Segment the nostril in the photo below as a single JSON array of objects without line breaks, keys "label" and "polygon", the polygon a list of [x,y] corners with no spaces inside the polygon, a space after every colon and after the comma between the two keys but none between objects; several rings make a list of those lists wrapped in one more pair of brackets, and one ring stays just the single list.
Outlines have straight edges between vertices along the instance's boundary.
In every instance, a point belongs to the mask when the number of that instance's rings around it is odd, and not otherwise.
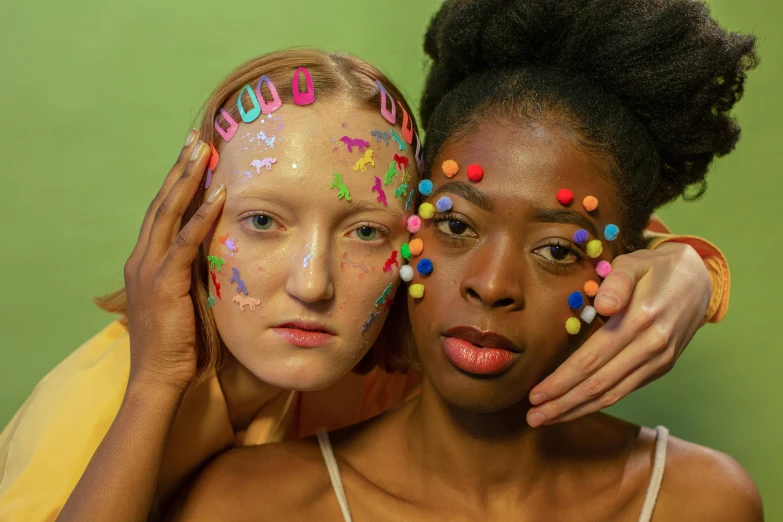
[{"label": "nostril", "polygon": [[506,307],[510,306],[514,304],[514,300],[511,298],[504,298],[495,302],[494,306],[497,307]]},{"label": "nostril", "polygon": [[469,297],[481,300],[481,299],[478,293],[474,290],[469,288],[466,293]]}]

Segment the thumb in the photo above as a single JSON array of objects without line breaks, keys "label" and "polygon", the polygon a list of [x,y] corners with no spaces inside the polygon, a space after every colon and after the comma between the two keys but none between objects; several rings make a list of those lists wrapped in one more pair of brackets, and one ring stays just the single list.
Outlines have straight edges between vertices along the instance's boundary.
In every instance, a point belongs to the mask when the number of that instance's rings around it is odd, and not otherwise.
[{"label": "thumb", "polygon": [[606,316],[611,316],[623,309],[628,303],[633,293],[634,288],[641,278],[644,272],[639,263],[635,263],[627,254],[616,258],[612,264],[612,271],[601,284],[594,301],[594,306],[599,315]]}]

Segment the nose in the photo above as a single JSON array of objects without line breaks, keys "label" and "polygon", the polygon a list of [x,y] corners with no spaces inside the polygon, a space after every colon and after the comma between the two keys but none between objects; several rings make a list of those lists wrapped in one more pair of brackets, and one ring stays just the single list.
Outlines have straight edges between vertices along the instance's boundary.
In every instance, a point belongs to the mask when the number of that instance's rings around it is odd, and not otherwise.
[{"label": "nose", "polygon": [[305,243],[295,250],[300,253],[294,255],[288,274],[286,284],[286,292],[293,297],[305,303],[314,303],[320,301],[329,300],[333,297],[334,289],[329,252],[329,245],[327,240],[315,233]]},{"label": "nose", "polygon": [[464,272],[464,276],[460,286],[460,291],[463,299],[475,302],[487,308],[502,309],[513,311],[522,309],[524,305],[524,281],[525,259],[511,241],[499,241],[482,244],[473,249],[473,253]]}]

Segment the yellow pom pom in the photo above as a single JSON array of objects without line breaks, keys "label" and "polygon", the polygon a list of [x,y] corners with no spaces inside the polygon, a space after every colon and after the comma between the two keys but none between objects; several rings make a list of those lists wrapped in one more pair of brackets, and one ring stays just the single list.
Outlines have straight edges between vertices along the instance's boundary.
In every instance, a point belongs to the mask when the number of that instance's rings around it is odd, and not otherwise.
[{"label": "yellow pom pom", "polygon": [[418,214],[421,218],[426,219],[430,219],[434,216],[435,208],[432,204],[428,203],[424,203],[420,205]]},{"label": "yellow pom pom", "polygon": [[453,160],[447,160],[443,162],[442,167],[444,174],[447,178],[451,178],[455,176],[458,172],[458,164]]},{"label": "yellow pom pom", "polygon": [[423,297],[424,293],[424,284],[414,284],[409,286],[409,294],[414,298],[419,299]]},{"label": "yellow pom pom", "polygon": [[568,334],[573,335],[578,334],[581,328],[581,322],[578,318],[574,317],[570,317],[566,322],[566,330]]},{"label": "yellow pom pom", "polygon": [[603,250],[603,246],[601,240],[593,240],[588,242],[586,246],[587,254],[590,258],[597,258],[602,254]]}]

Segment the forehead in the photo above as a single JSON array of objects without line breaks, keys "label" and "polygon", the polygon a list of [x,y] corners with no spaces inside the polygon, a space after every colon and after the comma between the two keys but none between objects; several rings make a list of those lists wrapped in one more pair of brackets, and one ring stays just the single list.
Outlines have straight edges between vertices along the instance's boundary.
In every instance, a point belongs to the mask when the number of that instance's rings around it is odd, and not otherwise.
[{"label": "forehead", "polygon": [[483,179],[476,187],[495,199],[516,200],[520,198],[552,203],[557,190],[569,187],[577,196],[593,195],[607,202],[613,195],[611,183],[604,173],[605,166],[600,158],[580,150],[566,134],[555,124],[547,122],[528,121],[521,125],[510,123],[482,123],[467,136],[458,141],[446,142],[433,165],[433,176],[445,180],[440,166],[446,159],[454,159],[459,165],[462,173],[469,163],[481,164],[486,173]]}]

